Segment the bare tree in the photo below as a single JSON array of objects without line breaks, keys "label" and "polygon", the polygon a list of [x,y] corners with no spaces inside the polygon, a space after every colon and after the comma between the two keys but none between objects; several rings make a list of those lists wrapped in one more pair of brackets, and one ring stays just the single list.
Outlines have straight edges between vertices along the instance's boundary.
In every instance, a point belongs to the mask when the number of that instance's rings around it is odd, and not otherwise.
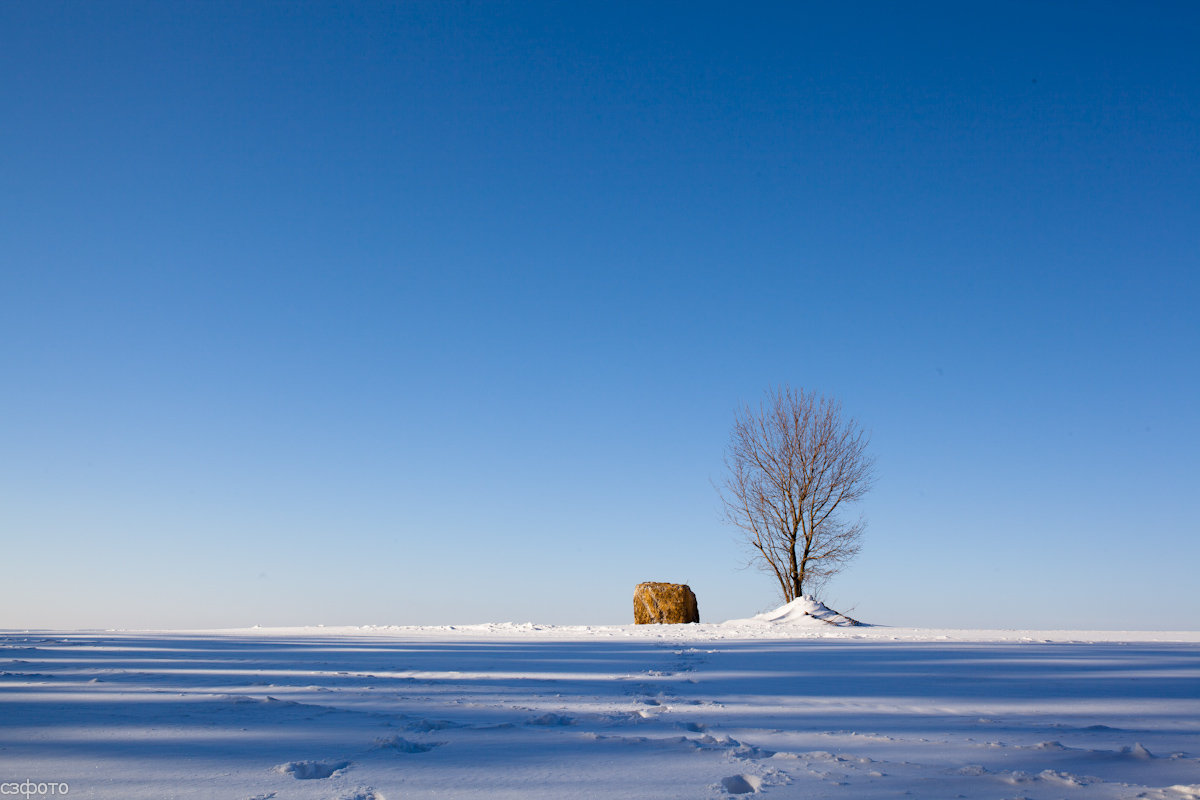
[{"label": "bare tree", "polygon": [[727,522],[739,528],[753,552],[753,562],[777,578],[786,603],[813,591],[858,553],[865,522],[860,518],[850,523],[843,516],[848,506],[861,499],[872,486],[874,461],[866,453],[868,437],[853,418],[843,418],[840,402],[820,395],[786,387],[770,390],[757,408],[746,405],[736,418],[725,457],[727,476],[720,490]]}]

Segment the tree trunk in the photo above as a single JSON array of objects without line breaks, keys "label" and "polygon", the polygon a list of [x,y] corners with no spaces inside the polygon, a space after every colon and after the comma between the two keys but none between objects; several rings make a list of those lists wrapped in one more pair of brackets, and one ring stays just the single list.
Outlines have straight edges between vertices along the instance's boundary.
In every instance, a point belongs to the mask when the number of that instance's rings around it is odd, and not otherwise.
[{"label": "tree trunk", "polygon": [[805,545],[803,555],[799,563],[799,567],[795,574],[795,597],[803,597],[803,584],[809,562],[812,545],[812,541],[811,537],[806,537]]},{"label": "tree trunk", "polygon": [[789,549],[789,569],[788,578],[791,585],[784,585],[785,602],[789,602],[800,596],[799,592],[801,585],[796,554],[796,542],[793,540]]}]

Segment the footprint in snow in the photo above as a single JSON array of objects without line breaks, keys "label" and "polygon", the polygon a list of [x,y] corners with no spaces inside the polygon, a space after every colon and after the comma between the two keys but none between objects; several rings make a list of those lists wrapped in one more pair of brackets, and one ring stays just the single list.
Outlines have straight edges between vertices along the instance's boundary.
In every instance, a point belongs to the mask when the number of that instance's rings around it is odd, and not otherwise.
[{"label": "footprint in snow", "polygon": [[754,760],[772,758],[777,752],[745,744],[729,736],[715,737],[707,733],[695,739],[687,739],[695,746],[702,749],[718,749],[725,750],[731,757],[743,760]]},{"label": "footprint in snow", "polygon": [[1067,772],[1060,772],[1046,769],[1036,775],[1018,770],[1008,773],[1000,778],[1003,782],[1013,785],[1017,785],[1033,783],[1048,783],[1063,786],[1079,787],[1088,785],[1091,779],[1082,778]]},{"label": "footprint in snow", "polygon": [[974,764],[961,767],[953,772],[956,774],[971,777],[980,777],[991,773],[985,766]]},{"label": "footprint in snow", "polygon": [[377,749],[388,749],[403,753],[425,753],[446,743],[443,742],[431,742],[425,743],[410,741],[398,735],[376,739],[375,745]]},{"label": "footprint in snow", "polygon": [[528,719],[525,724],[541,726],[564,726],[574,724],[574,719],[568,716],[551,713],[547,713],[542,715]]},{"label": "footprint in snow", "polygon": [[404,725],[406,730],[418,732],[429,732],[448,729],[464,727],[461,723],[457,723],[446,720],[421,719],[421,720]]},{"label": "footprint in snow", "polygon": [[1070,749],[1057,740],[1052,741],[1044,741],[1033,746],[1032,749],[1043,751],[1059,752],[1066,751]]},{"label": "footprint in snow", "polygon": [[340,800],[386,800],[383,795],[376,790],[369,787],[359,787],[352,792],[341,796]]},{"label": "footprint in snow", "polygon": [[305,761],[288,762],[275,767],[276,771],[282,774],[287,774],[299,780],[320,779],[325,779],[338,774],[350,766],[351,761],[323,762],[309,760]]},{"label": "footprint in snow", "polygon": [[739,794],[756,793],[761,789],[762,783],[761,779],[754,775],[742,774],[722,778],[721,783],[722,787],[728,794]]}]

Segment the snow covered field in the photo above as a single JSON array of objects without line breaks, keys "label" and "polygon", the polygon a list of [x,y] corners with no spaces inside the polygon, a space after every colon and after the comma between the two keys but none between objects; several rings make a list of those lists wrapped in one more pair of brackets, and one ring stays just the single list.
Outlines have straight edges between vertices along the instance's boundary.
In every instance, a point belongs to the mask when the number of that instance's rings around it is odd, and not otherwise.
[{"label": "snow covered field", "polygon": [[274,629],[202,632],[0,633],[0,789],[26,781],[69,785],[69,798],[388,798],[714,798],[755,793],[778,798],[1200,798],[1200,633],[998,632],[834,627],[814,620],[758,620],[726,625],[567,627],[501,624],[434,628]]}]

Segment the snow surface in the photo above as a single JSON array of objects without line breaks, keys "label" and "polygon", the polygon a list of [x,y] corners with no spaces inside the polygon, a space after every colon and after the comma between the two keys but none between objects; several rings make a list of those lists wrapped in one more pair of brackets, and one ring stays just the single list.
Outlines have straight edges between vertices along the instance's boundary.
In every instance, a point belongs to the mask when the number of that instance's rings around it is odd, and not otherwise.
[{"label": "snow surface", "polygon": [[0,632],[0,782],[67,782],[70,798],[234,798],[238,800],[397,800],[401,798],[720,798],[745,795],[784,798],[1146,798],[1156,800],[1200,799],[1200,632],[940,631],[827,625],[804,605],[724,625],[562,627],[507,623],[468,626],[256,629],[182,632]]}]

